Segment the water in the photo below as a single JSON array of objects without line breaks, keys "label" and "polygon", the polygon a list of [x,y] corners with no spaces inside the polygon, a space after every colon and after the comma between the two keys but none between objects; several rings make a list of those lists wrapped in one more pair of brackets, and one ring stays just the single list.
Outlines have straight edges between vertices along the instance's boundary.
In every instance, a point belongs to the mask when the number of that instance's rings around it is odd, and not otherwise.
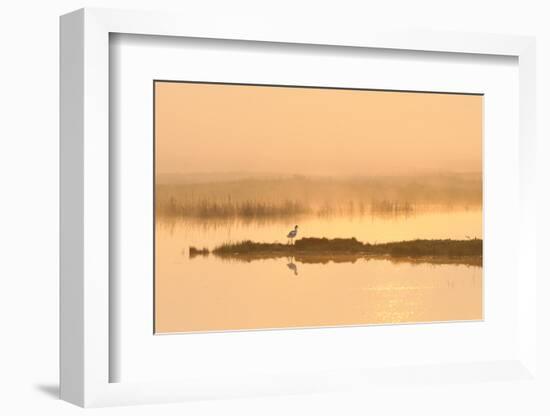
[{"label": "water", "polygon": [[423,238],[430,239],[449,238],[453,239],[482,238],[481,210],[468,210],[429,210],[401,216],[310,217],[293,220],[249,221],[236,220],[214,221],[176,221],[158,218],[156,230],[156,299],[155,324],[158,333],[352,325],[469,320],[482,319],[482,267],[461,264],[435,264],[410,261],[393,261],[389,259],[345,259],[341,262],[302,263],[293,258],[279,258],[248,261],[222,259],[213,255],[189,257],[189,246],[212,249],[222,243],[247,239],[266,242],[285,242],[288,231],[299,224],[299,237],[356,238],[361,241],[375,243]]}]

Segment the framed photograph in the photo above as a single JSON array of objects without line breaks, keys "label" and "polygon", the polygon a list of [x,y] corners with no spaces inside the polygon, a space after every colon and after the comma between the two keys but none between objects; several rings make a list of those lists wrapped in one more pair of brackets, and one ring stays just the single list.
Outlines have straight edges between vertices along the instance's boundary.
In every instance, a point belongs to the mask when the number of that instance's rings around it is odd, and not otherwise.
[{"label": "framed photograph", "polygon": [[483,320],[482,271],[482,168],[483,94],[350,89],[315,86],[256,85],[154,80],[155,223],[154,326],[155,334],[451,321]]},{"label": "framed photograph", "polygon": [[61,17],[61,397],[82,407],[280,394],[378,389],[389,383],[398,385],[421,384],[435,389],[451,383],[538,383],[536,358],[535,175],[535,51],[533,38],[502,35],[357,32],[345,33],[289,30],[249,21],[205,25],[189,16],[85,8]]}]

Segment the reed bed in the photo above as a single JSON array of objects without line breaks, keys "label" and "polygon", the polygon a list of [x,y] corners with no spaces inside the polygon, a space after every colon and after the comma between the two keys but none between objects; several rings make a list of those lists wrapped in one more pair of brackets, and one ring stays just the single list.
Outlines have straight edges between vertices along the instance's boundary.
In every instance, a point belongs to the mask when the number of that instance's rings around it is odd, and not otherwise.
[{"label": "reed bed", "polygon": [[285,218],[297,218],[308,215],[315,215],[320,217],[337,216],[390,215],[410,215],[426,207],[441,206],[448,209],[481,206],[482,195],[480,175],[457,175],[438,177],[379,178],[371,179],[351,178],[343,179],[298,177],[271,179],[243,179],[232,181],[156,184],[156,213],[161,218],[171,218],[213,220],[236,218],[246,220],[255,220]]},{"label": "reed bed", "polygon": [[248,240],[232,243],[225,243],[214,248],[213,253],[220,255],[278,252],[288,254],[309,252],[314,253],[352,253],[387,254],[395,256],[482,256],[482,239],[455,240],[447,239],[438,239],[430,240],[422,239],[374,244],[364,243],[354,238],[337,238],[333,239],[321,238],[302,238],[297,240],[292,244],[255,242]]},{"label": "reed bed", "polygon": [[186,200],[182,201],[173,197],[166,203],[160,202],[157,206],[157,211],[160,215],[182,217],[209,219],[207,218],[233,218],[231,217],[246,218],[279,217],[289,217],[307,214],[311,214],[311,208],[297,201],[286,200],[280,203],[271,203],[251,200],[239,201],[233,201],[229,200],[221,201],[204,199],[196,200]]},{"label": "reed bed", "polygon": [[242,259],[247,260],[286,257],[299,257],[318,262],[343,258],[381,257],[386,256],[397,259],[402,258],[407,258],[435,263],[451,263],[475,265],[482,266],[483,241],[479,239],[459,240],[420,240],[402,241],[377,244],[364,243],[354,238],[337,238],[333,239],[321,238],[302,238],[291,244],[254,242],[249,240],[233,243],[229,242],[218,246],[213,249],[212,253],[217,256],[228,259]]}]

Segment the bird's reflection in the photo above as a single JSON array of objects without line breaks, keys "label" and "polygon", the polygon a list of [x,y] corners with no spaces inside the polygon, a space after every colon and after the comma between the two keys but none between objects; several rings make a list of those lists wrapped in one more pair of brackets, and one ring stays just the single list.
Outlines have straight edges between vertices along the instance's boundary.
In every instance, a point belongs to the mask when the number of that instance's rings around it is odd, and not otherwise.
[{"label": "bird's reflection", "polygon": [[286,260],[288,261],[287,266],[291,271],[293,271],[295,276],[299,275],[298,274],[298,271],[297,266],[294,262],[294,259],[291,257],[290,257]]}]

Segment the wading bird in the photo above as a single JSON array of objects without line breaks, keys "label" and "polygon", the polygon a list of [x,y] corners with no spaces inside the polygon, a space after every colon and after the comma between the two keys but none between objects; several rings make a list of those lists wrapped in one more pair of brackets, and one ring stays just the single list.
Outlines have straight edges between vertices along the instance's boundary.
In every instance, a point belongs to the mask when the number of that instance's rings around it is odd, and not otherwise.
[{"label": "wading bird", "polygon": [[294,229],[290,231],[287,235],[288,240],[289,238],[289,243],[292,243],[294,238],[296,237],[298,230],[298,225],[295,225]]}]

